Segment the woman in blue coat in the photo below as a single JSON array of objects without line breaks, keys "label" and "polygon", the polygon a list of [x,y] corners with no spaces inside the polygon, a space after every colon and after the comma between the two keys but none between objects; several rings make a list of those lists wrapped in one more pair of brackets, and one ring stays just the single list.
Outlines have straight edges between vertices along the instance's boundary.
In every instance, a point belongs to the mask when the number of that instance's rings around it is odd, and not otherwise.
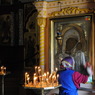
[{"label": "woman in blue coat", "polygon": [[80,87],[80,83],[86,83],[88,79],[89,75],[92,75],[91,64],[90,66],[88,62],[84,67],[87,68],[87,72],[89,72],[85,75],[80,73],[73,70],[74,64],[74,59],[72,57],[68,56],[69,57],[65,57],[62,61],[61,66],[60,66],[62,70],[58,71],[59,77],[58,81],[60,82],[58,83],[63,85],[59,88],[59,95],[78,95],[78,90]]}]

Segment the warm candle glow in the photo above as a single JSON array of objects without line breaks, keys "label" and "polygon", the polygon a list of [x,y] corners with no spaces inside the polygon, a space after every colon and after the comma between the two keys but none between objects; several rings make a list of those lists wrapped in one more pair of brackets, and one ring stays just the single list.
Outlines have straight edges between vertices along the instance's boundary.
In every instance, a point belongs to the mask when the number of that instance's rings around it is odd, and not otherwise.
[{"label": "warm candle glow", "polygon": [[35,66],[35,73],[37,74],[38,73],[37,70],[37,66]]},{"label": "warm candle glow", "polygon": [[57,80],[59,76],[59,75],[58,73],[57,76]]},{"label": "warm candle glow", "polygon": [[58,70],[58,68],[56,68],[56,73]]},{"label": "warm candle glow", "polygon": [[0,72],[2,74],[6,74],[6,67],[2,66],[1,65]]},{"label": "warm candle glow", "polygon": [[25,85],[28,83],[26,82],[27,80],[27,75],[28,73],[26,71],[25,76]]},{"label": "warm candle glow", "polygon": [[41,74],[41,69],[39,69],[38,71],[39,77]]},{"label": "warm candle glow", "polygon": [[38,77],[34,77],[34,83],[33,83],[36,87],[37,81],[36,82],[37,78]]},{"label": "warm candle glow", "polygon": [[49,72],[47,72],[47,78],[49,78]]},{"label": "warm candle glow", "polygon": [[44,87],[48,87],[46,86],[51,87],[59,85],[58,84],[58,79],[59,75],[57,73],[58,69],[56,68],[54,72],[50,74],[51,73],[47,72],[42,73],[42,71],[40,67],[35,66],[35,73],[33,75],[33,79],[32,80],[33,82],[30,81],[30,77],[31,78],[27,72],[25,74],[25,82],[26,86],[37,87],[42,87],[40,88]]},{"label": "warm candle glow", "polygon": [[30,77],[27,78],[28,84],[29,84]]}]

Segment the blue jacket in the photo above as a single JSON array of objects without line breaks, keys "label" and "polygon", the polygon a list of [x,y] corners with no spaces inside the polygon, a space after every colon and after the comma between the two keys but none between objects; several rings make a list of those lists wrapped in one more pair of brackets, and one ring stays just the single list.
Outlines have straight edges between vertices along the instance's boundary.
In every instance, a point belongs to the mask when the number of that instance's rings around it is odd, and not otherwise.
[{"label": "blue jacket", "polygon": [[75,71],[73,70],[63,70],[58,72],[59,76],[59,80],[58,78],[59,84],[63,84],[62,85],[59,89],[59,95],[78,95],[77,89],[73,81],[73,80],[72,76]]}]

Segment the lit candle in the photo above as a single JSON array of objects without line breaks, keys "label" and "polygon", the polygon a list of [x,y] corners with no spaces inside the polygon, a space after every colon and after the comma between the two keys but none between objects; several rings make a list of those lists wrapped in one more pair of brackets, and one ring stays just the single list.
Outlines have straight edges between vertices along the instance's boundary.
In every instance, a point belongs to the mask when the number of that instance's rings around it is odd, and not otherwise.
[{"label": "lit candle", "polygon": [[44,73],[44,77],[46,80],[46,73]]},{"label": "lit candle", "polygon": [[48,79],[46,79],[46,84],[48,87],[49,84]]},{"label": "lit candle", "polygon": [[37,66],[35,66],[35,72],[37,75]]},{"label": "lit candle", "polygon": [[49,72],[47,72],[47,78],[49,78]]},{"label": "lit candle", "polygon": [[58,68],[56,68],[56,73],[58,70]]},{"label": "lit candle", "polygon": [[58,86],[58,81],[59,75],[58,73],[57,76],[56,81],[57,79],[57,84]]},{"label": "lit candle", "polygon": [[41,74],[41,69],[39,69],[38,71],[39,77]]},{"label": "lit candle", "polygon": [[38,70],[41,69],[38,65]]},{"label": "lit candle", "polygon": [[4,71],[4,66],[1,66],[1,72],[3,75]]},{"label": "lit candle", "polygon": [[55,76],[53,74],[52,79],[52,86],[54,86],[54,80]]},{"label": "lit candle", "polygon": [[6,73],[6,67],[4,67],[4,73]]},{"label": "lit candle", "polygon": [[30,77],[27,78],[28,84],[29,84]]},{"label": "lit candle", "polygon": [[34,77],[33,81],[33,85],[36,86],[36,83],[37,77]]},{"label": "lit candle", "polygon": [[52,74],[50,74],[49,78],[49,82],[53,81],[51,80],[52,78]]},{"label": "lit candle", "polygon": [[36,83],[36,73],[34,73],[33,82],[34,86]]},{"label": "lit candle", "polygon": [[59,74],[57,74],[57,79],[58,81]]},{"label": "lit candle", "polygon": [[26,79],[27,81],[27,75],[28,73],[26,71],[25,76],[25,86],[27,84]]},{"label": "lit candle", "polygon": [[42,88],[42,76],[39,76],[39,84],[38,82],[40,88],[41,86]]}]

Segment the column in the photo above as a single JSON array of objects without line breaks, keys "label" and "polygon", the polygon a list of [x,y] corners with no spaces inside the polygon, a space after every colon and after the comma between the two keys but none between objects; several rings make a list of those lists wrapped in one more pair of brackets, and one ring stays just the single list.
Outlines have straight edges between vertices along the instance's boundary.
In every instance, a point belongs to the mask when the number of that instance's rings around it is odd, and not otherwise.
[{"label": "column", "polygon": [[41,67],[43,72],[44,72],[44,68],[45,62],[44,64],[45,60],[44,49],[45,48],[44,44],[45,42],[44,43],[45,39],[44,41],[45,38],[44,37],[45,33],[44,35],[45,29],[46,19],[44,18],[38,18],[38,24],[40,28],[40,67]]}]

